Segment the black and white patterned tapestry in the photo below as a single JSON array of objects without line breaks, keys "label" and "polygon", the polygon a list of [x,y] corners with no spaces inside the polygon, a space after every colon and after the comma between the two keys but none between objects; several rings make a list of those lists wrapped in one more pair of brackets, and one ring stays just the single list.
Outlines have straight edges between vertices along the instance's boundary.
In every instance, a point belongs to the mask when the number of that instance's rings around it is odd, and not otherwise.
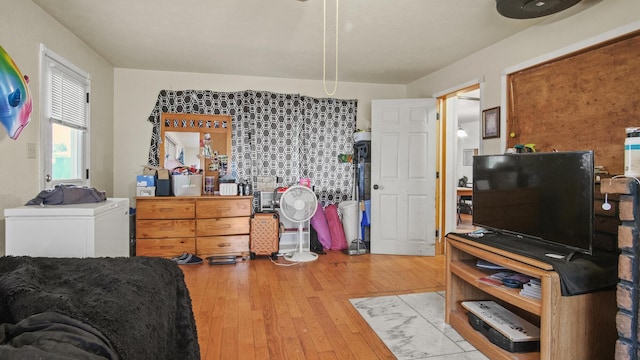
[{"label": "black and white patterned tapestry", "polygon": [[315,98],[293,94],[281,94],[263,91],[217,92],[206,90],[190,90],[180,91],[164,90],[159,93],[156,104],[148,120],[154,124],[149,154],[149,165],[159,166],[159,121],[161,112],[232,115],[233,121],[231,170],[240,181],[246,179],[255,184],[257,176],[273,176],[283,178],[281,185],[293,185],[302,177],[310,178],[320,201],[325,205],[351,199],[354,181],[353,167],[352,163],[339,163],[338,154],[353,154],[353,134],[356,124],[357,100],[346,100],[327,98]]},{"label": "black and white patterned tapestry", "polygon": [[344,200],[351,199],[352,195],[354,178],[352,163],[338,163],[338,154],[353,154],[353,139],[352,135],[355,130],[357,102],[353,100],[343,100],[328,98],[319,99],[303,96],[303,114],[304,124],[302,138],[302,161],[305,165],[302,176],[311,178],[316,190],[324,204],[340,202]]}]

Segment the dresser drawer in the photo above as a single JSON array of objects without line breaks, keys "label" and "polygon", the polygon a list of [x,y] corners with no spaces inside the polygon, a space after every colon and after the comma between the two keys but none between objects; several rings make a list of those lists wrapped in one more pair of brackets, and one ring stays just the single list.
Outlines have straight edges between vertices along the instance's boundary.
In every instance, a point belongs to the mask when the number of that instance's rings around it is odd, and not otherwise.
[{"label": "dresser drawer", "polygon": [[220,236],[198,237],[197,240],[197,247],[196,249],[198,256],[204,257],[216,255],[229,255],[227,254],[245,255],[249,253],[249,235],[236,235],[232,236]]},{"label": "dresser drawer", "polygon": [[241,234],[249,234],[250,230],[250,217],[227,217],[229,218],[207,219],[197,219],[197,237],[204,236],[230,235]]},{"label": "dresser drawer", "polygon": [[136,219],[193,219],[195,216],[195,202],[193,199],[185,200],[148,199],[137,199],[136,204]]},{"label": "dresser drawer", "polygon": [[251,216],[251,198],[207,198],[203,199],[198,199],[196,208],[197,219],[208,218],[233,217],[238,217]]},{"label": "dresser drawer", "polygon": [[136,256],[152,256],[167,257],[169,258],[178,256],[185,252],[195,254],[196,252],[195,238],[176,238],[154,239],[136,239]]},{"label": "dresser drawer", "polygon": [[189,220],[137,220],[136,225],[136,239],[153,238],[165,238],[188,237],[195,237],[196,221],[193,219]]}]

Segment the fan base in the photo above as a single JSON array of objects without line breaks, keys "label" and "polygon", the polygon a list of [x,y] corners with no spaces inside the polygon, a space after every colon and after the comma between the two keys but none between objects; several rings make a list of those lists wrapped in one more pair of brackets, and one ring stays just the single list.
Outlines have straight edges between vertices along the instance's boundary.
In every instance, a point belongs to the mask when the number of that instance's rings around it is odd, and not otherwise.
[{"label": "fan base", "polygon": [[318,255],[314,253],[310,252],[295,252],[293,253],[285,254],[284,257],[285,260],[295,262],[309,262],[314,261],[318,259]]}]

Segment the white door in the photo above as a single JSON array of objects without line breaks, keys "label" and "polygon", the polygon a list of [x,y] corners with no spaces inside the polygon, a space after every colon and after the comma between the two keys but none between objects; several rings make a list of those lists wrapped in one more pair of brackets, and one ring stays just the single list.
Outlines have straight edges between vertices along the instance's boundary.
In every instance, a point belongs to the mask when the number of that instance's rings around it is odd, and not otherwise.
[{"label": "white door", "polygon": [[406,255],[435,255],[435,247],[436,143],[436,101],[432,99],[401,99],[397,100],[372,100],[371,185],[371,253]]}]

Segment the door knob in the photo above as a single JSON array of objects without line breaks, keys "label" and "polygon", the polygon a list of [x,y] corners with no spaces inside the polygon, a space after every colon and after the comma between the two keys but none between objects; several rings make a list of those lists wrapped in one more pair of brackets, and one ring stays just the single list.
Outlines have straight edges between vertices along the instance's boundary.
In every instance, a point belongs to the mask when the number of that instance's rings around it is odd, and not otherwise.
[{"label": "door knob", "polygon": [[377,184],[374,184],[373,187],[373,189],[377,190],[379,187]]}]

